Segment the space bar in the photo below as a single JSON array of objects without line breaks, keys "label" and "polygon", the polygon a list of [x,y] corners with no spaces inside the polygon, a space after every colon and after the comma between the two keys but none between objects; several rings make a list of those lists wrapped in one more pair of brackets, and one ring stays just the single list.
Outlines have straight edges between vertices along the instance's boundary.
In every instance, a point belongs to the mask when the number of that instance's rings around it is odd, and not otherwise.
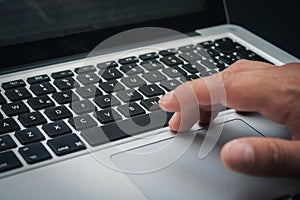
[{"label": "space bar", "polygon": [[138,116],[128,119],[121,121],[119,121],[98,127],[96,127],[86,130],[82,131],[81,136],[92,146],[96,146],[118,140],[135,135],[154,130],[167,126],[169,120],[174,113],[167,113],[161,110],[150,113]]}]

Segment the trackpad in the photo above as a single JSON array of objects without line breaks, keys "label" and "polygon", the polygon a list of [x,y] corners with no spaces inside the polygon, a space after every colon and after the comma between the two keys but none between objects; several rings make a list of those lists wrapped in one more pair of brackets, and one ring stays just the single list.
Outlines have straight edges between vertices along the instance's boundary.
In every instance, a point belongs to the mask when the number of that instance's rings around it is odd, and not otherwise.
[{"label": "trackpad", "polygon": [[[205,157],[201,157],[199,153],[205,142],[206,131],[193,132],[180,134],[173,138],[137,148],[132,150],[113,155],[111,158],[117,167],[126,174],[131,181],[150,199],[232,199],[262,199],[270,197],[274,191],[279,191],[294,184],[293,181],[281,179],[273,179],[252,177],[239,174],[231,171],[224,167],[220,159],[220,150],[224,143],[235,138],[242,137],[256,136],[261,137],[260,134],[241,120],[233,120],[222,125],[222,131],[218,138],[217,142]],[[219,130],[217,126],[215,130]]]}]

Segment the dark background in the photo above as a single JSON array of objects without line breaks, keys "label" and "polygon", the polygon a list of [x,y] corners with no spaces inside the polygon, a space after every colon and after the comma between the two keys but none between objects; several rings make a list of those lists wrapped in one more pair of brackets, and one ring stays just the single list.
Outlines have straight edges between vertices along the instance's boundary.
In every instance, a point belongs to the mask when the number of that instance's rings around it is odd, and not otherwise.
[{"label": "dark background", "polygon": [[227,0],[227,4],[231,21],[232,24],[236,24],[241,25],[256,34],[297,57],[300,58],[300,0],[231,0]]}]

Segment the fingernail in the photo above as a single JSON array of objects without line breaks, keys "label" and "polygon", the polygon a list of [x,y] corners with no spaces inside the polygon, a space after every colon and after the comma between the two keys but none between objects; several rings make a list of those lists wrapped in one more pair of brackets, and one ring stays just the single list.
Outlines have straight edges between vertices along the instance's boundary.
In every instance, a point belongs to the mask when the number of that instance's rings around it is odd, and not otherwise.
[{"label": "fingernail", "polygon": [[159,104],[163,105],[167,104],[172,100],[173,96],[173,92],[169,92],[167,93],[159,100]]},{"label": "fingernail", "polygon": [[251,145],[245,142],[235,141],[233,141],[225,145],[226,150],[225,148],[226,165],[227,163],[232,169],[239,170],[244,170],[248,169],[252,167],[254,163],[254,151]]}]

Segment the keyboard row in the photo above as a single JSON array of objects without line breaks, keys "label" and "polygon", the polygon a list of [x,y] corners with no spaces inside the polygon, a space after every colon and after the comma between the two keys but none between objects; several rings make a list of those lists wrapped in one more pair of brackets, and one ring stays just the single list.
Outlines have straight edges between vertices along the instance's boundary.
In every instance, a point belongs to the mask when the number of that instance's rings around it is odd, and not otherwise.
[{"label": "keyboard row", "polygon": [[[99,127],[95,124],[87,129],[82,131],[81,134],[91,146],[95,146],[115,141],[149,131],[150,131],[165,127],[172,115],[172,113],[167,113],[161,110],[157,110],[148,114],[139,115],[128,119],[113,122]],[[62,156],[86,149],[86,145],[82,142],[78,136],[71,131],[64,121],[58,121],[53,123],[44,125],[42,127],[45,132],[51,137],[56,137],[45,142],[53,152],[58,156]],[[19,131],[15,133],[15,137],[25,146],[18,148],[18,151],[23,158],[28,164],[33,164],[53,158],[41,141],[45,140],[45,138],[38,128],[34,127],[29,129]],[[0,153],[0,173],[10,170],[22,167],[23,165],[13,151],[10,150]],[[18,147],[9,135],[0,136],[0,151]],[[79,121],[74,120],[71,124],[77,122],[86,124],[87,123],[91,125],[89,120],[92,119],[87,115],[81,117]],[[160,123],[152,123],[154,119],[159,119]],[[131,126],[133,122],[135,126]]]}]

